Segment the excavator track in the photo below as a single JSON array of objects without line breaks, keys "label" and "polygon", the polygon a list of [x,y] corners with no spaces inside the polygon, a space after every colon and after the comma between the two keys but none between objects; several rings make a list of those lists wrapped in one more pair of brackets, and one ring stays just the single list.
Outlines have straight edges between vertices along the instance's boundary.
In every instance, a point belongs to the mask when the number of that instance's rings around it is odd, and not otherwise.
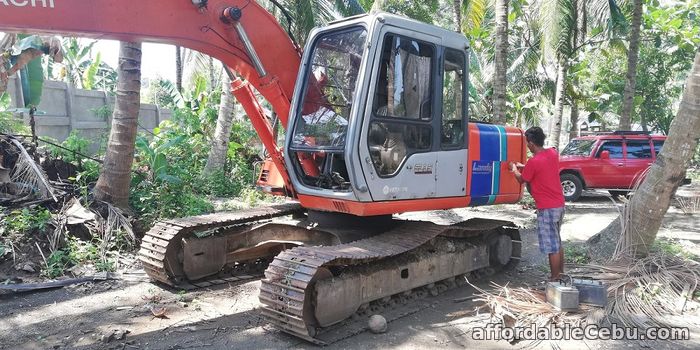
[{"label": "excavator track", "polygon": [[145,271],[152,279],[176,288],[191,289],[206,287],[211,285],[254,278],[255,273],[248,270],[238,272],[234,267],[232,270],[233,274],[225,276],[217,275],[196,281],[188,281],[185,276],[183,264],[178,257],[183,239],[204,231],[215,230],[240,225],[252,224],[260,221],[303,212],[303,208],[297,203],[288,203],[228,213],[217,213],[169,220],[156,223],[153,228],[145,234],[139,252],[139,257]]},{"label": "excavator track", "polygon": [[[262,313],[268,321],[281,330],[316,344],[325,345],[343,338],[336,328],[344,326],[342,321],[367,314],[367,310],[376,311],[386,305],[405,304],[414,290],[419,295],[426,295],[425,288],[431,293],[457,283],[455,277],[466,276],[476,271],[512,268],[520,260],[521,244],[519,232],[513,223],[495,220],[473,219],[455,225],[441,226],[432,223],[408,221],[381,235],[341,245],[324,247],[297,247],[280,253],[269,266],[262,281],[260,299],[263,305]],[[441,261],[436,251],[444,255]]]}]

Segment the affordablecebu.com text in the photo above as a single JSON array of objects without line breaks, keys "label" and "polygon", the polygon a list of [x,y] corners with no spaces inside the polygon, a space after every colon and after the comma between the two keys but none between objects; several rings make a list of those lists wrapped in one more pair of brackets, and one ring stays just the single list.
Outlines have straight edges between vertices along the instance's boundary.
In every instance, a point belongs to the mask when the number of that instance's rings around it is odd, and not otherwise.
[{"label": "affordablecebu.com text", "polygon": [[501,324],[492,324],[475,328],[472,333],[472,340],[504,340],[508,341],[517,340],[636,340],[689,340],[689,328],[651,327],[643,329],[633,327],[626,327],[615,325],[608,327],[601,327],[594,325],[590,325],[583,327],[573,327],[569,325],[561,327],[553,325],[541,326],[534,324],[527,327],[506,327]]}]

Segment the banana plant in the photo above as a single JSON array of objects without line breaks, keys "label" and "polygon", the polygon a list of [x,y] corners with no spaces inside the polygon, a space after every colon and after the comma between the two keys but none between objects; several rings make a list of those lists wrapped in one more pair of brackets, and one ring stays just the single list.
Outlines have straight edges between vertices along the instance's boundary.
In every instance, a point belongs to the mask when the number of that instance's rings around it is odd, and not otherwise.
[{"label": "banana plant", "polygon": [[169,139],[162,143],[158,143],[158,138],[151,142],[146,138],[142,136],[138,136],[136,142],[136,148],[140,152],[144,162],[147,164],[150,179],[154,181],[165,182],[170,184],[177,185],[181,183],[181,179],[174,175],[174,171],[167,158],[167,152],[172,148],[176,147],[187,139],[187,135],[180,135]]}]

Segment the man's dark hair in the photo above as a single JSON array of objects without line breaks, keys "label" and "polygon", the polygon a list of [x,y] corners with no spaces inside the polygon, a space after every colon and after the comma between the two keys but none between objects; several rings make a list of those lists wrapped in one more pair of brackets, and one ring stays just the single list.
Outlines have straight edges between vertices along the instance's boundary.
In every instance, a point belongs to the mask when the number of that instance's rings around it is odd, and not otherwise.
[{"label": "man's dark hair", "polygon": [[544,142],[546,137],[542,129],[539,127],[534,126],[534,127],[529,128],[525,133],[526,140],[532,142],[536,145],[540,147],[544,147]]}]

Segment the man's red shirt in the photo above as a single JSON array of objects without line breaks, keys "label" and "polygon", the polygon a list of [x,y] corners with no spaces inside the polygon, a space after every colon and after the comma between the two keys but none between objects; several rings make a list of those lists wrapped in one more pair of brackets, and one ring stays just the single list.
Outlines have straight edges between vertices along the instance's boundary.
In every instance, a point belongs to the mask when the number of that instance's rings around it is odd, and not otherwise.
[{"label": "man's red shirt", "polygon": [[563,207],[565,203],[564,197],[559,175],[559,153],[553,148],[549,148],[537,153],[533,158],[529,159],[522,172],[522,179],[530,185],[530,192],[535,201],[537,209],[546,209]]}]

